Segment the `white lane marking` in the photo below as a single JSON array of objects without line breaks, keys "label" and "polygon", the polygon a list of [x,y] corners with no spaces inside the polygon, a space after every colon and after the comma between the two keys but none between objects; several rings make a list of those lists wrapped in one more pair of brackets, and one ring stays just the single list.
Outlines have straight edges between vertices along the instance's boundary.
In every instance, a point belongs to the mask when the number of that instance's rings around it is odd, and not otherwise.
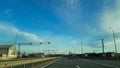
[{"label": "white lane marking", "polygon": [[75,66],[78,68],[80,68],[80,66],[78,65]]},{"label": "white lane marking", "polygon": [[58,61],[59,60],[61,59],[58,59],[54,61],[43,66],[40,68],[44,68]]},{"label": "white lane marking", "polygon": [[91,62],[92,63],[101,65],[111,67],[116,68],[120,68],[112,65],[110,65],[106,64],[97,62],[89,61],[90,60],[85,60],[83,61]]}]

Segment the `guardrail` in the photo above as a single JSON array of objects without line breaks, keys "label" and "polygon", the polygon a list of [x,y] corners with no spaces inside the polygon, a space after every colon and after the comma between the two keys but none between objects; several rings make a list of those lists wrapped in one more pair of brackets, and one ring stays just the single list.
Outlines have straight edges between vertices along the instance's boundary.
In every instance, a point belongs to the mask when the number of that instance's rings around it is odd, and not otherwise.
[{"label": "guardrail", "polygon": [[42,59],[35,58],[31,58],[26,60],[12,61],[3,62],[0,64],[0,68],[29,68],[33,67],[33,66],[41,63],[44,62],[55,59],[59,58],[57,57],[53,57],[49,58],[40,58]]}]

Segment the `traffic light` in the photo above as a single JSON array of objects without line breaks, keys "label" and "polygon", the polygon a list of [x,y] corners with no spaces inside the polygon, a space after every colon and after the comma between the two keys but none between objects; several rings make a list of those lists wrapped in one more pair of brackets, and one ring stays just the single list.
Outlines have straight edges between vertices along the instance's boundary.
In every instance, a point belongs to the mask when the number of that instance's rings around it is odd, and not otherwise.
[{"label": "traffic light", "polygon": [[32,45],[32,43],[29,43],[29,45]]},{"label": "traffic light", "polygon": [[38,43],[41,44],[42,44],[42,42]]},{"label": "traffic light", "polygon": [[48,44],[51,44],[51,42],[48,42]]}]

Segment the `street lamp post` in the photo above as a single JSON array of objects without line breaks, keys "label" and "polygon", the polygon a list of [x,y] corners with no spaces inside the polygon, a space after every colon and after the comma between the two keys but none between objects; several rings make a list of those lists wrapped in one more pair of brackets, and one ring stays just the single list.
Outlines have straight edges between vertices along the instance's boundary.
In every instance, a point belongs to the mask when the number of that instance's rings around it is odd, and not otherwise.
[{"label": "street lamp post", "polygon": [[102,55],[104,58],[104,39],[102,37],[101,41],[102,39]]},{"label": "street lamp post", "polygon": [[116,60],[118,60],[118,56],[117,51],[116,41],[115,34],[111,27],[108,28],[111,29],[113,35],[113,39],[115,48]]},{"label": "street lamp post", "polygon": [[83,49],[83,42],[81,40],[81,57],[84,58]]},{"label": "street lamp post", "polygon": [[18,45],[18,52],[17,53],[19,58],[21,54],[20,50],[21,48],[21,44],[18,44],[18,33],[20,32],[16,31],[15,38],[15,46]]},{"label": "street lamp post", "polygon": [[15,46],[17,44],[17,40],[18,32],[16,32],[15,39]]},{"label": "street lamp post", "polygon": [[[15,47],[17,44],[17,42],[18,30],[15,35]],[[15,54],[14,52],[14,56],[15,58]],[[16,52],[17,54],[17,51]]]},{"label": "street lamp post", "polygon": [[83,43],[81,41],[81,55],[83,52]]}]

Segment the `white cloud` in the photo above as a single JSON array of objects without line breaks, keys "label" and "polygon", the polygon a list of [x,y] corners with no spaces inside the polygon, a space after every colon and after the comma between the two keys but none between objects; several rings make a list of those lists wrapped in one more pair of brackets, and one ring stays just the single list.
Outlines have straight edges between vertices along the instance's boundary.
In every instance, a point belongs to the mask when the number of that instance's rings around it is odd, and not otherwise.
[{"label": "white cloud", "polygon": [[80,16],[81,7],[80,9],[80,0],[61,0],[60,3],[61,1],[62,5],[56,7],[56,10],[55,10],[58,16],[68,24],[70,25],[77,24],[79,23],[77,22],[76,21],[80,19],[79,15]]},{"label": "white cloud", "polygon": [[[112,5],[112,7],[110,6],[104,5],[107,6],[104,10],[102,15],[101,16],[101,26],[102,30],[103,30],[107,33],[111,34],[110,38],[111,36],[112,38],[112,30],[115,32],[115,36],[117,32],[118,34],[120,32],[119,28],[120,30],[120,0],[115,0],[115,5]],[[110,40],[105,43],[106,48],[106,51],[114,51],[114,46],[113,39]],[[120,39],[118,38],[116,38],[117,48],[119,49],[120,48],[119,43],[120,45]],[[111,31],[109,28],[110,27],[112,27],[112,29]],[[119,51],[120,53],[120,50],[118,50]],[[108,7],[110,8],[107,8]]]},{"label": "white cloud", "polygon": [[8,23],[6,24],[2,24],[2,22],[0,22],[0,30],[1,32],[0,33],[6,34],[10,36],[14,36],[13,35],[15,36],[17,32],[20,36],[21,34],[23,38],[24,37],[26,40],[34,42],[41,42],[43,40],[41,39],[36,35],[31,33],[25,32],[24,32],[20,30],[14,26]]},{"label": "white cloud", "polygon": [[[67,25],[71,32],[75,33],[77,35],[82,36],[84,34],[88,33],[92,35],[97,33],[98,35],[98,29],[100,28],[93,25],[95,23],[89,22],[89,23],[86,21],[88,16],[85,15],[90,13],[88,12],[89,13],[84,12],[87,7],[85,8],[81,0],[61,0],[60,3],[62,4],[55,6],[56,8],[55,7],[56,15],[58,15],[59,18],[63,21],[65,25]],[[97,15],[93,14],[93,16],[97,17]],[[88,5],[85,3],[86,6],[90,6]],[[83,12],[85,14],[83,17]],[[93,5],[92,7],[94,7]],[[85,16],[87,17],[84,17]]]},{"label": "white cloud", "polygon": [[39,42],[44,41],[37,36],[37,35],[30,33],[25,32],[21,32],[22,35],[26,38],[34,42]]},{"label": "white cloud", "polygon": [[9,24],[1,24],[4,22],[0,22],[0,31],[5,32],[6,34],[6,32],[10,34],[15,33],[19,30],[12,25],[8,23]]},{"label": "white cloud", "polygon": [[108,8],[104,10],[103,14],[102,14],[101,18],[102,22],[101,20],[101,27],[104,28],[102,29],[107,31],[110,32],[109,26],[110,28],[110,25],[115,32],[120,32],[119,27],[120,29],[120,1],[118,0],[116,0],[116,3],[114,4],[116,4],[114,9],[108,9]]}]

